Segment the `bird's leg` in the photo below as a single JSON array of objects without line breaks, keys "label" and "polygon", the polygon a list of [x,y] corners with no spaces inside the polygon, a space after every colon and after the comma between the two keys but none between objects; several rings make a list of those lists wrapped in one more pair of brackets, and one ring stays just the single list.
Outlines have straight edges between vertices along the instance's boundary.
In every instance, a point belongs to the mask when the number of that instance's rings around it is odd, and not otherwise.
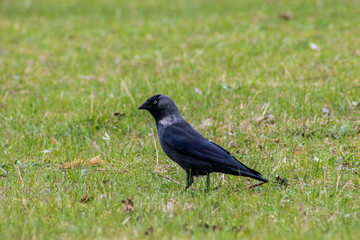
[{"label": "bird's leg", "polygon": [[192,185],[193,181],[193,175],[192,177],[191,172],[187,172],[187,179],[186,184],[185,191]]},{"label": "bird's leg", "polygon": [[210,182],[210,173],[207,173],[207,183],[206,192],[209,192]]}]

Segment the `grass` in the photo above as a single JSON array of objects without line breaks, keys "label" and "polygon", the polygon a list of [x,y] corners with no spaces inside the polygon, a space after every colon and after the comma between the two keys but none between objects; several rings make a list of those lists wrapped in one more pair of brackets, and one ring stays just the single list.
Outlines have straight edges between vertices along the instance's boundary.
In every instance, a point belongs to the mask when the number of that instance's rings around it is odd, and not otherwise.
[{"label": "grass", "polygon": [[[360,91],[360,51],[358,29],[360,18],[358,1],[214,1],[123,1],[47,0],[21,1],[1,0],[0,8],[0,239],[239,239],[357,239],[360,233],[359,171]],[[257,181],[212,173],[212,186],[219,188],[206,194],[204,180],[198,177],[189,192],[183,192],[186,174],[159,150],[158,164],[150,125],[156,131],[151,115],[135,110],[146,98],[158,93],[167,94],[174,99],[186,119],[208,138],[226,148],[242,161],[272,180],[269,184],[249,190],[249,186]],[[100,153],[104,161],[104,165],[63,170],[57,164],[96,157]],[[134,210],[125,211],[122,201],[133,198]],[[288,21],[278,17],[288,11],[293,17]],[[90,197],[87,203],[80,202],[87,193]],[[287,180],[287,184],[281,184],[277,176]],[[180,182],[181,186],[158,175]]]}]

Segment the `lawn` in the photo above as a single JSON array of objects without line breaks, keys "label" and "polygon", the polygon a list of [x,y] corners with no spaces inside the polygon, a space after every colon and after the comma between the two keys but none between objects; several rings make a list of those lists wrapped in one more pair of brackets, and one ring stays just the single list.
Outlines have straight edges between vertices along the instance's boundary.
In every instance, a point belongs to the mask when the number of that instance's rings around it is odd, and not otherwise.
[{"label": "lawn", "polygon": [[[287,1],[255,0],[233,1],[195,0],[154,1],[36,0],[0,0],[0,239],[317,239],[358,239],[360,232],[360,2],[356,0],[343,1],[301,0]],[[230,151],[241,161],[270,179],[270,183],[249,190],[256,180],[212,173],[211,186],[215,189],[205,193],[206,178],[196,178],[192,187],[184,193],[186,174],[161,151],[154,121],[149,113],[137,111],[137,107],[149,97],[161,92],[173,98],[185,118],[206,137]],[[64,169],[62,165],[80,159],[91,159],[99,155],[104,163]]]}]

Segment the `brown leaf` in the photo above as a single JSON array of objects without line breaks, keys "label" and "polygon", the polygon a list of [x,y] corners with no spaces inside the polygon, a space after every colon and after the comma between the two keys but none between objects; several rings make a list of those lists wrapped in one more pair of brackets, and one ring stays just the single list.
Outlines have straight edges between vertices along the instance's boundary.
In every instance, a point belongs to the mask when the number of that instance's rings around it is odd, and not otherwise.
[{"label": "brown leaf", "polygon": [[145,231],[145,235],[151,235],[153,233],[154,229],[155,228],[151,227]]},{"label": "brown leaf", "polygon": [[279,18],[280,18],[284,20],[288,21],[292,19],[292,16],[290,12],[285,12],[281,14],[280,13]]},{"label": "brown leaf", "polygon": [[133,200],[133,196],[132,199],[129,199],[129,198],[125,200],[122,200],[122,205],[124,209],[124,213],[125,212],[133,211],[134,209],[134,204],[132,200]]},{"label": "brown leaf", "polygon": [[218,230],[222,230],[222,227],[221,227],[214,225],[204,224],[203,227],[208,230],[213,230],[214,231]]},{"label": "brown leaf", "polygon": [[64,169],[77,167],[82,166],[90,166],[94,165],[101,164],[104,162],[100,157],[102,155],[99,155],[90,160],[88,159],[89,160],[78,159],[74,161],[69,163],[63,164],[57,167]]},{"label": "brown leaf", "polygon": [[125,113],[115,112],[114,111],[113,116],[121,118],[124,118],[125,117]]},{"label": "brown leaf", "polygon": [[99,155],[95,157],[89,161],[89,165],[93,165],[102,164],[104,161],[99,157],[102,155]]},{"label": "brown leaf", "polygon": [[70,168],[79,166],[83,166],[85,162],[85,160],[79,159],[74,161],[73,162],[60,165],[59,168]]},{"label": "brown leaf", "polygon": [[288,180],[285,178],[281,178],[280,176],[276,176],[276,180],[275,178],[276,184],[277,182],[280,186],[287,187],[288,185]]},{"label": "brown leaf", "polygon": [[93,197],[88,194],[86,194],[81,198],[80,202],[82,203],[86,203],[91,201],[94,200],[94,197]]}]

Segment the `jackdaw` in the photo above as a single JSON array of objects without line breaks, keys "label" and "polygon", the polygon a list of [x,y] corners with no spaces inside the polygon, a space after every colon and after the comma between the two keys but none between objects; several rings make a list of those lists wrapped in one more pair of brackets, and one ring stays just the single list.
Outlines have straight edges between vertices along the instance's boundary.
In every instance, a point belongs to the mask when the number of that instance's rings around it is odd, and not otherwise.
[{"label": "jackdaw", "polygon": [[185,191],[192,185],[194,176],[198,176],[207,175],[207,191],[209,190],[210,178],[210,173],[214,172],[248,177],[267,183],[267,179],[263,177],[260,173],[247,167],[239,161],[227,151],[221,147],[205,138],[190,125],[182,116],[178,108],[172,99],[168,96],[159,94],[151,97],[142,104],[138,109],[148,110],[155,119],[161,146],[166,155],[186,171],[187,175]]}]

